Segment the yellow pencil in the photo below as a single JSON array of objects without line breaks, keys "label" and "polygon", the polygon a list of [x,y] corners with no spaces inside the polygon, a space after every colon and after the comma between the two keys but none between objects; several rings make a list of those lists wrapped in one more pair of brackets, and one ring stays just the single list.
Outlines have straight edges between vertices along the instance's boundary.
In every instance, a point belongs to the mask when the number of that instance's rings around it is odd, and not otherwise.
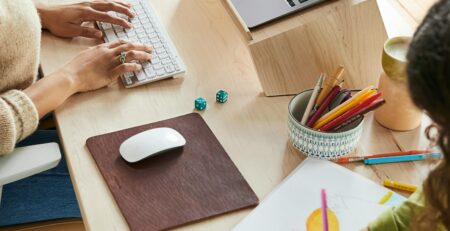
[{"label": "yellow pencil", "polygon": [[374,88],[371,86],[369,87],[364,89],[358,93],[349,100],[340,105],[320,118],[314,125],[314,129],[318,129],[325,125],[326,124],[344,113],[362,101],[375,94],[376,90],[371,89]]},{"label": "yellow pencil", "polygon": [[315,106],[318,107],[323,101],[335,85],[339,84],[341,82],[343,75],[344,71],[344,67],[343,66],[339,66],[337,70],[331,76],[327,76],[323,84],[322,90],[316,100]]},{"label": "yellow pencil", "polygon": [[393,194],[390,190],[386,195],[382,197],[378,203],[380,204],[384,204],[390,199]]},{"label": "yellow pencil", "polygon": [[412,193],[416,191],[417,190],[417,186],[404,183],[402,183],[394,181],[387,179],[383,182],[384,187],[385,186],[388,187],[405,191],[412,192]]}]

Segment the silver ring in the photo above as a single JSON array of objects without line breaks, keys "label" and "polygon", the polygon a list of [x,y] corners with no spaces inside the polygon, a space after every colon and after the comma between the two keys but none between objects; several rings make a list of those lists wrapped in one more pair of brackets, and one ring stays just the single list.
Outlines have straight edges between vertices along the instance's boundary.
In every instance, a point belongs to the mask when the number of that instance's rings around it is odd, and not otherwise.
[{"label": "silver ring", "polygon": [[119,59],[122,64],[125,64],[126,62],[126,57],[127,53],[124,51],[122,51],[119,56]]}]

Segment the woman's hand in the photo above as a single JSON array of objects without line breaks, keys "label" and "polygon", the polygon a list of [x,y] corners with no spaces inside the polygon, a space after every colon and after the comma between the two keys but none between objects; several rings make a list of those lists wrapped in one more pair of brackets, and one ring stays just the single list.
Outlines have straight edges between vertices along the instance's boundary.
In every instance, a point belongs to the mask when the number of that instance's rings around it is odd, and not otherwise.
[{"label": "woman's hand", "polygon": [[[135,44],[123,41],[118,41],[116,42],[108,43],[89,48],[76,56],[71,62],[66,65],[63,69],[72,79],[76,87],[76,92],[82,92],[94,90],[106,86],[123,74],[127,72],[134,72],[142,69],[142,65],[135,63],[130,63],[130,61],[149,61],[151,57],[150,53],[152,49],[150,46],[139,44]],[[122,51],[126,52],[126,61],[123,65],[119,60],[119,56]]]},{"label": "woman's hand", "polygon": [[91,2],[86,2],[68,5],[48,6],[37,4],[37,9],[41,18],[42,27],[48,30],[53,34],[62,37],[74,37],[79,36],[102,39],[102,32],[99,30],[92,27],[82,26],[83,22],[98,21],[115,24],[127,28],[131,28],[132,24],[125,19],[107,14],[108,11],[113,11],[127,16],[132,18],[136,15],[131,10],[129,4],[118,1],[95,1]]},{"label": "woman's hand", "polygon": [[[129,62],[134,61],[147,61],[151,59],[151,55],[149,53],[152,49],[148,46],[140,44],[134,44],[122,41],[103,44],[88,49],[80,53],[70,62],[61,69],[41,79],[26,89],[24,91],[34,103],[40,116],[42,116],[54,110],[74,93],[94,90],[106,86],[123,74],[129,72],[140,70],[142,68],[140,64]],[[126,63],[120,63],[119,56],[122,51],[126,51]]]}]

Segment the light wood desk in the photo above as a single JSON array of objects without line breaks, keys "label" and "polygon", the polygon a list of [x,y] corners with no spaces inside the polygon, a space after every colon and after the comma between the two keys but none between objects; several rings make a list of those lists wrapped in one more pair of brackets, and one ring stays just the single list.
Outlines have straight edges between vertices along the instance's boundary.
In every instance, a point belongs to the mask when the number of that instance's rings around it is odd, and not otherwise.
[{"label": "light wood desk", "polygon": [[[232,159],[260,199],[264,199],[267,194],[305,158],[289,144],[287,132],[287,104],[291,97],[281,97],[269,98],[263,96],[250,56],[241,34],[219,0],[153,0],[154,4],[187,66],[188,70],[184,77],[162,81],[132,89],[125,89],[118,83],[104,89],[71,97],[67,102],[56,111],[57,122],[75,189],[87,230],[129,230],[127,225],[110,192],[85,145],[86,139],[92,136],[165,119],[192,112],[194,99],[199,96],[206,97],[209,103],[207,110],[201,113]],[[388,131],[381,127],[369,117],[366,121],[364,135],[357,150],[357,154],[363,154],[426,147],[427,142],[422,134],[423,127],[407,133],[397,133]],[[348,165],[350,169],[377,182],[387,177],[397,180],[420,184],[426,176],[431,166],[427,161],[401,164],[391,164],[369,167],[358,165]],[[86,39],[63,40],[44,33],[42,41],[42,64],[44,73],[48,74],[59,68],[81,50],[98,42]],[[393,9],[402,9],[401,0],[380,0],[380,7],[395,7],[383,10],[383,14],[389,18],[401,18],[405,23],[396,22],[387,30],[402,34],[410,34],[421,16],[415,19],[405,11],[398,15]],[[179,230],[229,230],[247,215],[251,209],[225,215],[179,228]],[[217,89],[226,89],[230,95],[230,101],[222,105],[213,103]],[[416,0],[422,4],[412,15],[419,15],[427,6],[424,1]]]}]

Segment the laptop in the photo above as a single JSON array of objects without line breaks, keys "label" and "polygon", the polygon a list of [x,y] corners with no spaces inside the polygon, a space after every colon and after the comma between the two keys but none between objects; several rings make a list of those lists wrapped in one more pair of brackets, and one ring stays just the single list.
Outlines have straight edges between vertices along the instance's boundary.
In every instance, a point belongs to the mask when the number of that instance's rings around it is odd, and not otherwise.
[{"label": "laptop", "polygon": [[298,11],[328,0],[230,0],[246,24],[248,28],[253,28],[273,20],[292,13]]}]

